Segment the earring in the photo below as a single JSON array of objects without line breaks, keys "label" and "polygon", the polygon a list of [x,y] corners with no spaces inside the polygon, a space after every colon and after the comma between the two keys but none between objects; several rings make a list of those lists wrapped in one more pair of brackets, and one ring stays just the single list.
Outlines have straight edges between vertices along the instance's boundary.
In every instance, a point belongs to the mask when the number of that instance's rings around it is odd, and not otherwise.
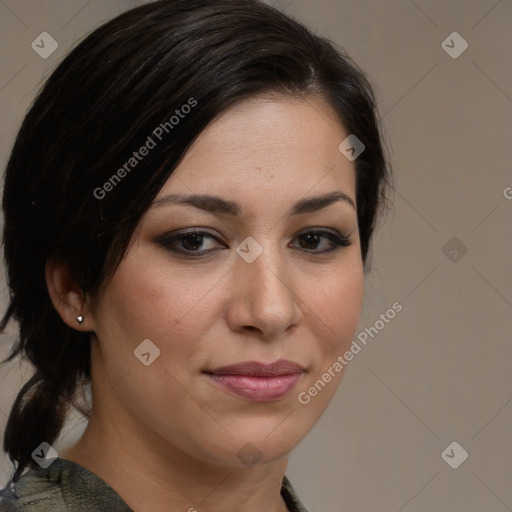
[{"label": "earring", "polygon": [[81,315],[80,315],[76,317],[77,322],[80,324],[82,324],[84,319],[85,318]]}]

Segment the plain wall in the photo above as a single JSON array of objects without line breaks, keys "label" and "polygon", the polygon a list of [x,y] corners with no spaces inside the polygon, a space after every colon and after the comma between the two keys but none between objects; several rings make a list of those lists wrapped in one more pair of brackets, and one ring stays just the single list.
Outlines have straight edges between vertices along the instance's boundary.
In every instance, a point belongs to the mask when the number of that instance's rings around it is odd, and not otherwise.
[{"label": "plain wall", "polygon": [[[397,301],[404,308],[373,335],[349,365],[335,398],[316,426],[292,453],[287,473],[302,500],[313,511],[468,511],[502,512],[512,509],[512,327],[512,225],[512,78],[511,53],[512,2],[504,0],[409,0],[297,0],[289,2],[270,2],[343,47],[368,74],[376,90],[380,111],[390,140],[396,181],[395,206],[376,235],[373,267],[366,280],[365,303],[357,334],[372,326]],[[3,0],[0,4],[0,134],[0,161],[4,167],[18,127],[40,84],[75,41],[116,14],[145,2],[122,0]],[[16,363],[0,367],[0,435],[16,393],[30,374],[30,368]],[[44,30],[58,40],[59,48],[46,60],[31,49],[31,42]],[[455,440],[470,454],[458,469],[452,469],[440,455]],[[455,30],[468,42],[468,49],[454,59],[441,47],[445,38],[453,53],[462,47],[451,35]],[[82,424],[71,420],[58,446],[71,442],[81,432]],[[0,357],[5,358],[16,333],[14,326],[1,336]],[[9,479],[10,463],[0,457],[0,487]],[[2,276],[2,313],[6,303],[6,283]]]}]

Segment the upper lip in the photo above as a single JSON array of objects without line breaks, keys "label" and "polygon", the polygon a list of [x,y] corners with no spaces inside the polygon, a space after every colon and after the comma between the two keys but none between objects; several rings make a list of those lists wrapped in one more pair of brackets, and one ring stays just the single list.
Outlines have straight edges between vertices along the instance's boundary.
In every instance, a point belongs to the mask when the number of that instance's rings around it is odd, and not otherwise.
[{"label": "upper lip", "polygon": [[256,361],[247,361],[221,367],[206,371],[206,373],[218,375],[244,375],[260,377],[268,377],[295,374],[305,372],[305,368],[296,362],[281,359],[269,364]]}]

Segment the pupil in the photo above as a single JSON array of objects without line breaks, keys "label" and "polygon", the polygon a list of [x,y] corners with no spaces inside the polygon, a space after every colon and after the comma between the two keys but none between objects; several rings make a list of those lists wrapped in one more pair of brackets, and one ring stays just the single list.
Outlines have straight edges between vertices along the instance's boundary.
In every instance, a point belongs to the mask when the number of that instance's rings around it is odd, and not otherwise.
[{"label": "pupil", "polygon": [[[305,235],[306,243],[306,244],[311,243],[315,246],[317,245],[318,241],[318,235],[308,234]],[[309,248],[311,248],[310,246]]]},{"label": "pupil", "polygon": [[[194,234],[189,234],[191,235],[186,235],[183,240],[183,247],[188,250],[197,250],[202,244],[202,239],[200,235]],[[191,243],[187,243],[191,241],[193,242]]]}]

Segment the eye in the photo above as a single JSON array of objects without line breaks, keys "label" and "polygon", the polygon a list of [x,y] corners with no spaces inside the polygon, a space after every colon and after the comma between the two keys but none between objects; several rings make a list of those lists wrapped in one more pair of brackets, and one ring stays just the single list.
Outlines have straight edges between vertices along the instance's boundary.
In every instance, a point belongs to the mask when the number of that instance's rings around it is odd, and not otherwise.
[{"label": "eye", "polygon": [[338,232],[316,229],[312,229],[302,233],[296,237],[300,242],[300,246],[297,248],[305,250],[308,252],[321,253],[325,253],[340,249],[342,247],[350,246],[352,243],[349,237],[341,234]]},{"label": "eye", "polygon": [[[211,252],[220,246],[226,247],[218,241],[217,237],[206,231],[189,230],[184,232],[166,234],[155,239],[156,242],[169,250],[177,253],[195,256],[205,254]],[[213,241],[219,242],[216,244]],[[210,243],[204,243],[208,241]]]},{"label": "eye", "polygon": [[[218,237],[209,232],[205,231],[190,229],[176,233],[168,233],[156,238],[155,242],[164,247],[168,250],[178,254],[194,257],[198,257],[203,256],[221,248],[226,248],[226,245],[221,242]],[[295,237],[291,244],[291,247],[307,252],[315,254],[319,254],[331,252],[339,249],[342,247],[350,246],[352,242],[348,236],[343,235],[336,231],[331,231],[315,228],[303,232]],[[300,243],[298,245],[293,242],[296,240]]]}]

